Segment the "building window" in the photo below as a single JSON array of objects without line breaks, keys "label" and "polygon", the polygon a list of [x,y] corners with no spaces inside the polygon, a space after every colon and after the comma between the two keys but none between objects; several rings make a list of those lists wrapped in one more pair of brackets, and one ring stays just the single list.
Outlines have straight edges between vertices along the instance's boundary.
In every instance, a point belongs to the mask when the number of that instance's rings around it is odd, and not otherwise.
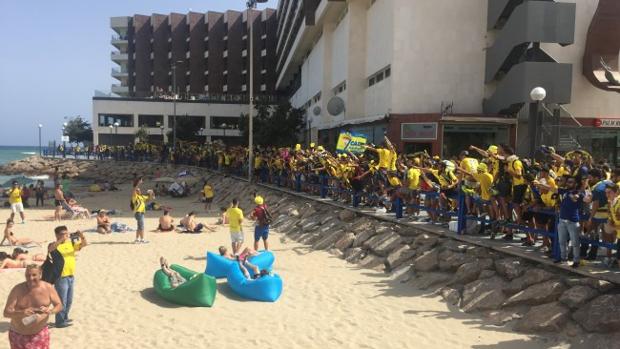
[{"label": "building window", "polygon": [[[185,118],[190,120],[193,125],[195,129],[205,128],[206,122],[206,117],[204,116],[198,116],[178,115],[177,113],[177,119]],[[168,115],[168,126],[171,128],[174,124],[174,115]]]},{"label": "building window", "polygon": [[370,78],[368,84],[369,87],[374,85],[375,83],[375,78],[374,76]]},{"label": "building window", "polygon": [[385,69],[385,78],[386,78],[390,77],[391,73],[391,67],[389,67]]},{"label": "building window", "polygon": [[239,128],[239,124],[240,118],[238,117],[215,116],[214,116],[210,116],[210,128],[213,129],[237,129]]},{"label": "building window", "polygon": [[374,85],[391,76],[391,66],[388,66],[371,75],[368,79],[368,87],[370,87]]},{"label": "building window", "polygon": [[377,83],[383,80],[384,74],[383,72],[379,72],[376,76],[376,81]]},{"label": "building window", "polygon": [[103,127],[107,127],[116,123],[118,123],[120,127],[133,127],[134,125],[133,119],[133,115],[129,114],[98,114],[98,126]]},{"label": "building window", "polygon": [[141,127],[146,126],[144,127],[154,128],[158,127],[162,125],[163,125],[163,115],[158,115],[140,114],[142,115],[138,115],[138,126]]}]

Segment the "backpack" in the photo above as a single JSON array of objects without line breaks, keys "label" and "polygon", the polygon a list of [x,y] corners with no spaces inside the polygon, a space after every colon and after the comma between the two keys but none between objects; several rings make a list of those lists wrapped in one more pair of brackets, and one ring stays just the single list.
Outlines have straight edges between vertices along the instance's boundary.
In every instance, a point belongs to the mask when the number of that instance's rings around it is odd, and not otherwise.
[{"label": "backpack", "polygon": [[55,284],[55,283],[61,276],[65,261],[62,255],[57,249],[49,253],[45,261],[42,266],[42,280],[51,284]]},{"label": "backpack", "polygon": [[263,212],[263,216],[261,220],[262,226],[266,226],[272,224],[273,220],[272,216],[269,211],[266,207],[262,207]]}]

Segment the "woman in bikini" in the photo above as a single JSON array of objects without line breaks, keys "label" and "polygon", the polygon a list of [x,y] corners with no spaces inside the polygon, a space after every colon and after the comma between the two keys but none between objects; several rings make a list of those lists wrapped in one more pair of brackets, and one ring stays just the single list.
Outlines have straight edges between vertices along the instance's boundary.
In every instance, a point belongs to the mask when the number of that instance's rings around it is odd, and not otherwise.
[{"label": "woman in bikini", "polygon": [[45,261],[46,257],[44,254],[38,253],[40,254],[29,255],[27,250],[24,250],[18,247],[13,250],[12,256],[11,254],[10,258],[16,261],[24,261],[31,262],[28,264],[39,262],[41,263]]},{"label": "woman in bikini", "polygon": [[8,219],[4,231],[4,236],[1,242],[0,241],[0,246],[3,245],[5,240],[9,242],[9,246],[25,246],[31,244],[41,245],[31,239],[27,238],[16,238],[12,230],[14,223],[11,219]]},{"label": "woman in bikini", "polygon": [[29,260],[27,259],[17,260],[13,259],[10,255],[3,251],[0,251],[0,269],[5,269],[26,268],[30,264],[35,264],[40,265],[43,263],[40,261]]}]

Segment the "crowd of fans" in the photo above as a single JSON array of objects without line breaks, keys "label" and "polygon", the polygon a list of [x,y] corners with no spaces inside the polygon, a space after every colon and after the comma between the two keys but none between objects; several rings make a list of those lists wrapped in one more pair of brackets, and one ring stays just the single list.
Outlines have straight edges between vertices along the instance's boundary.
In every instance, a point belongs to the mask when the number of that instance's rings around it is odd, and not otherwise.
[{"label": "crowd of fans", "polygon": [[[500,236],[508,242],[520,236],[524,246],[533,246],[554,257],[558,263],[572,258],[572,267],[579,267],[581,260],[595,260],[602,246],[603,262],[610,267],[618,265],[618,258],[612,258],[612,250],[616,250],[617,232],[620,227],[620,200],[616,199],[620,180],[620,169],[615,169],[605,160],[595,161],[587,151],[577,150],[560,155],[551,147],[541,147],[534,159],[520,159],[509,145],[491,145],[483,149],[473,146],[454,157],[442,158],[423,152],[410,154],[398,153],[387,137],[381,146],[368,145],[363,153],[355,154],[349,152],[331,153],[319,145],[303,149],[299,144],[291,148],[256,147],[252,164],[255,180],[333,198],[340,201],[370,207],[380,212],[389,212],[395,209],[395,204],[405,206],[405,219],[425,221],[435,224],[448,225],[460,207],[468,216],[467,233],[486,234],[493,239]],[[125,147],[95,146],[91,155],[96,158],[132,161],[154,161],[205,167],[241,176],[248,172],[248,149],[241,146],[227,146],[218,142],[202,144],[194,143],[179,143],[174,151],[170,147],[141,143]],[[555,238],[555,230],[558,237],[560,254],[553,255],[551,238]],[[572,249],[568,251],[569,240]]]}]

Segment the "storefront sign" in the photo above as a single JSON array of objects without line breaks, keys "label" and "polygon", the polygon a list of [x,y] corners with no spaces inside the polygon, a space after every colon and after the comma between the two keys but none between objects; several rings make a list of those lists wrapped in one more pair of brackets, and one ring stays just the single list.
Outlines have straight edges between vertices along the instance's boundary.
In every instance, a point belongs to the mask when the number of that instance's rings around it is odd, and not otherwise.
[{"label": "storefront sign", "polygon": [[367,143],[367,139],[366,135],[359,133],[341,132],[339,136],[336,149],[338,153],[343,153],[350,152],[354,154],[362,154],[365,150],[365,146]]},{"label": "storefront sign", "polygon": [[616,128],[620,128],[620,118],[616,119],[595,119],[594,122],[594,126],[597,127],[605,127]]},{"label": "storefront sign", "polygon": [[401,139],[404,140],[414,141],[417,140],[437,140],[437,133],[438,123],[403,123],[401,126]]}]

